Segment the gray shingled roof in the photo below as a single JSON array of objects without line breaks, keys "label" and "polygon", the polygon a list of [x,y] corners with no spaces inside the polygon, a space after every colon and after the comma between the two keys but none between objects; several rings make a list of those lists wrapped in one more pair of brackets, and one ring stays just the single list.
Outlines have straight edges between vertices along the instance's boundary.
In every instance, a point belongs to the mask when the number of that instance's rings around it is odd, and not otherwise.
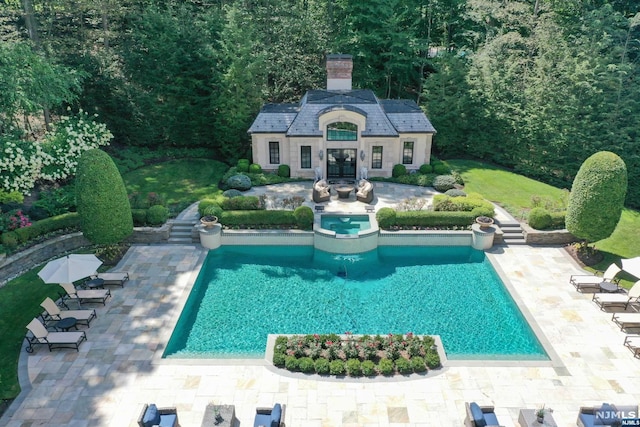
[{"label": "gray shingled roof", "polygon": [[396,136],[400,133],[433,133],[435,130],[425,115],[415,102],[407,100],[378,100],[372,91],[367,90],[337,91],[314,90],[307,92],[299,104],[267,104],[263,107],[248,131],[250,133],[285,133],[289,136],[322,136],[322,131],[319,127],[319,116],[329,110],[342,108],[364,114],[367,118],[367,128],[362,131],[362,136]]}]

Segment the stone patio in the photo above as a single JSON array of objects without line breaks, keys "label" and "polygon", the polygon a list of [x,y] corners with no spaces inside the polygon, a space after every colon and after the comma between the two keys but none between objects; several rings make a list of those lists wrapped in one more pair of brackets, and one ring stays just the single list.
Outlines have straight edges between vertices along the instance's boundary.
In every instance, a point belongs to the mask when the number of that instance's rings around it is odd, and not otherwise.
[{"label": "stone patio", "polygon": [[523,305],[552,349],[554,360],[547,362],[451,361],[434,376],[368,380],[346,379],[314,379],[277,370],[262,360],[163,360],[161,355],[206,254],[201,247],[193,245],[133,246],[115,270],[130,272],[131,280],[122,288],[112,288],[113,297],[105,306],[97,305],[98,317],[86,331],[88,339],[79,350],[48,350],[40,345],[31,356],[22,350],[19,371],[23,392],[0,421],[1,426],[135,426],[142,404],[153,402],[161,406],[177,406],[181,427],[200,426],[207,404],[233,404],[241,426],[252,425],[256,407],[280,402],[287,405],[285,421],[289,427],[372,426],[459,426],[463,424],[466,400],[495,405],[498,418],[506,427],[517,425],[518,411],[523,408],[550,407],[559,426],[575,425],[579,407],[606,402],[637,405],[640,400],[640,364],[622,344],[625,336],[610,320],[611,314],[600,311],[590,300],[592,295],[579,293],[568,283],[569,275],[582,272],[562,248],[518,246],[496,246],[487,253],[500,274],[506,278],[515,298]]}]

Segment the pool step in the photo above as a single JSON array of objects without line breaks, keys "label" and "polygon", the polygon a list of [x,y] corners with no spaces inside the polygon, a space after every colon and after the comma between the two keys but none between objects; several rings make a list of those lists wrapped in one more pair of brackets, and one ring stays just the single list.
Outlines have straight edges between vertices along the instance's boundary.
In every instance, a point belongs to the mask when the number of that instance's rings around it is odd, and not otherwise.
[{"label": "pool step", "polygon": [[526,243],[525,237],[522,229],[519,223],[515,221],[504,221],[499,223],[500,228],[503,233],[503,243],[507,245],[525,245]]},{"label": "pool step", "polygon": [[181,244],[190,244],[199,242],[199,235],[195,229],[196,221],[184,220],[174,220],[168,240],[168,243]]}]

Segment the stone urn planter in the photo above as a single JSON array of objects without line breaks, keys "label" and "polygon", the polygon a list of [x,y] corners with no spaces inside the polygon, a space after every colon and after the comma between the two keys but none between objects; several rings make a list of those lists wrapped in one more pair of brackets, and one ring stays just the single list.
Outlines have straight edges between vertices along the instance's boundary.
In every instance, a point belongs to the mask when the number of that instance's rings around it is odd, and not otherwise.
[{"label": "stone urn planter", "polygon": [[215,216],[208,215],[210,216],[203,216],[200,220],[201,224],[206,228],[211,228],[216,224],[218,223],[218,218]]},{"label": "stone urn planter", "polygon": [[480,216],[475,219],[475,223],[479,224],[480,228],[487,228],[493,225],[494,224],[494,220],[490,217],[484,216]]}]

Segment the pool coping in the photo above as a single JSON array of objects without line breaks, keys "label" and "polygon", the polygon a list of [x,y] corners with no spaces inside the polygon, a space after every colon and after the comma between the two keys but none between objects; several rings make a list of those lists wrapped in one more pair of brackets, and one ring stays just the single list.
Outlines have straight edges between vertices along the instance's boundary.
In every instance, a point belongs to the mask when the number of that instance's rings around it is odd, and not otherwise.
[{"label": "pool coping", "polygon": [[[483,251],[485,255],[507,290],[549,358],[548,360],[499,359],[493,358],[450,359],[446,357],[446,352],[441,340],[438,347],[441,358],[442,370],[452,367],[551,367],[560,372],[564,372],[566,367],[525,304],[524,301],[500,266],[495,257],[504,253],[505,245],[495,245],[491,248]],[[175,357],[167,358],[163,357],[164,352],[204,263],[209,250],[203,249],[183,291],[175,305],[176,309],[171,319],[172,328],[168,331],[163,331],[160,338],[163,345],[159,346],[151,360],[151,364],[164,365],[182,365],[195,366],[199,365],[218,366],[231,366],[235,365],[248,366],[260,366],[275,368],[274,373],[282,374],[289,371],[276,368],[270,361],[266,352],[264,356],[253,358],[181,358]],[[300,378],[310,378],[311,376],[300,373]],[[422,375],[415,379],[423,378]]]}]

